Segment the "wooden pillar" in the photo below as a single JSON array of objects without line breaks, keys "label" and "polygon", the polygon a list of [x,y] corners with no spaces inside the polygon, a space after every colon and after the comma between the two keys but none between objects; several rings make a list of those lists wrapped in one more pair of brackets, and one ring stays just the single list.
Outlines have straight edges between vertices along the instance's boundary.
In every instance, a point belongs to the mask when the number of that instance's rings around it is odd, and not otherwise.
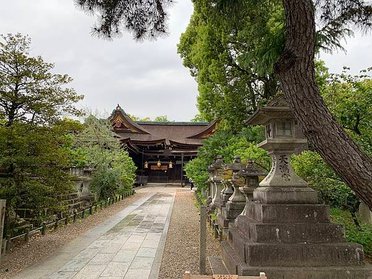
[{"label": "wooden pillar", "polygon": [[183,186],[183,174],[184,160],[184,154],[182,151],[181,156],[181,186]]}]

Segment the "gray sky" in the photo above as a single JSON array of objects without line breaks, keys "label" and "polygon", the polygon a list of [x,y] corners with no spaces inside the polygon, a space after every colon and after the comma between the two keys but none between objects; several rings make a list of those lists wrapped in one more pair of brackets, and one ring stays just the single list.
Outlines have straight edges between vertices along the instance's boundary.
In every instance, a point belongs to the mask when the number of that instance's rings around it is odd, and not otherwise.
[{"label": "gray sky", "polygon": [[[171,7],[169,25],[170,35],[154,41],[135,42],[128,33],[112,41],[103,40],[91,36],[90,31],[96,19],[87,15],[74,6],[73,0],[16,0],[8,1],[2,0],[0,7],[0,33],[5,34],[18,32],[29,35],[32,39],[31,55],[40,55],[48,62],[55,62],[55,72],[68,74],[75,79],[71,85],[78,92],[85,95],[85,99],[80,103],[83,107],[103,113],[109,113],[119,103],[126,112],[142,117],[148,116],[152,118],[159,115],[167,115],[170,120],[185,121],[192,119],[197,112],[196,104],[197,86],[187,69],[182,66],[182,62],[176,51],[176,47],[180,34],[185,30],[192,12],[192,5],[190,0],[180,0]],[[372,66],[372,43],[371,36],[362,37],[358,35],[354,39],[349,39],[347,44],[348,54],[340,53],[333,55],[321,55],[332,72],[340,72],[343,65],[351,66],[353,72],[357,72],[361,69]]]}]

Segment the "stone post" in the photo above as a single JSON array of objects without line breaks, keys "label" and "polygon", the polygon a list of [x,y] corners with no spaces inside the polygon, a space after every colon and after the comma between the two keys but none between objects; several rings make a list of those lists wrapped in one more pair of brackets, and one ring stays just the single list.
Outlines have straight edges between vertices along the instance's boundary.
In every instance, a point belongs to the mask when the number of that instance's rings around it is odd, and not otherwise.
[{"label": "stone post", "polygon": [[0,199],[0,257],[1,259],[3,241],[4,231],[5,214],[6,212],[6,200],[4,199]]}]

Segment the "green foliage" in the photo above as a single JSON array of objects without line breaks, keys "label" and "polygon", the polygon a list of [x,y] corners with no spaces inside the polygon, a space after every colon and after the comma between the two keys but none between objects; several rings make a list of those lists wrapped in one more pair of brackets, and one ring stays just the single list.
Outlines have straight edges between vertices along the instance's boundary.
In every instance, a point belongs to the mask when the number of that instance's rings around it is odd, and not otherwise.
[{"label": "green foliage", "polygon": [[135,177],[135,172],[136,168],[134,163],[128,154],[128,152],[121,147],[119,141],[115,136],[111,129],[109,121],[101,120],[91,115],[85,120],[84,128],[82,132],[76,137],[75,164],[82,166],[89,166],[94,169],[91,187],[99,199],[105,199],[124,192],[132,187]]},{"label": "green foliage", "polygon": [[349,210],[353,212],[357,211],[359,203],[354,193],[334,172],[322,159],[316,152],[306,151],[292,158],[292,165],[296,173],[306,180],[312,188],[318,191],[323,201],[330,206]]},{"label": "green foliage", "polygon": [[341,74],[324,74],[328,82],[321,87],[321,93],[328,107],[339,122],[349,134],[363,149],[367,154],[372,155],[372,79],[368,74],[372,69],[362,70],[360,75],[353,76],[348,73],[349,69],[345,67]]},{"label": "green foliage", "polygon": [[182,34],[178,47],[178,51],[182,57],[184,65],[189,68],[191,73],[197,79],[199,92],[198,101],[198,107],[202,118],[207,120],[220,119],[225,128],[238,132],[243,128],[245,119],[254,112],[259,104],[277,92],[277,83],[272,74],[273,65],[281,50],[283,43],[283,12],[279,1],[260,1],[260,6],[253,9],[254,4],[250,1],[237,1],[213,3],[206,0],[202,1],[194,1],[194,12],[186,32]]},{"label": "green foliage", "polygon": [[243,162],[249,160],[253,160],[269,169],[270,161],[266,151],[257,147],[256,143],[262,140],[263,136],[262,128],[258,127],[244,128],[240,133],[235,135],[230,132],[223,130],[219,130],[212,136],[204,141],[202,146],[198,152],[198,157],[189,162],[188,163],[185,168],[187,176],[196,184],[199,190],[206,189],[208,176],[207,167],[213,162],[217,155],[223,155],[224,161],[228,163],[232,161],[234,156],[240,156]]},{"label": "green foliage", "polygon": [[208,161],[204,158],[198,155],[198,157],[190,161],[186,164],[185,169],[187,177],[189,177],[197,187],[201,189],[207,189],[208,171],[207,173]]},{"label": "green foliage", "polygon": [[166,115],[163,115],[155,117],[154,121],[157,122],[169,122],[169,121]]},{"label": "green foliage", "polygon": [[55,123],[53,126],[40,126],[17,122],[10,126],[0,126],[0,152],[2,155],[0,158],[0,168],[1,172],[0,185],[0,197],[6,199],[8,208],[17,208],[21,207],[26,208],[33,209],[37,212],[42,212],[44,208],[55,209],[60,207],[57,197],[68,192],[72,189],[72,184],[66,170],[70,165],[70,161],[69,154],[66,150],[70,144],[67,135],[79,129],[79,125],[73,121],[66,120]]},{"label": "green foliage", "polygon": [[166,115],[164,115],[156,116],[152,121],[150,117],[146,117],[142,118],[132,115],[128,114],[128,115],[133,121],[144,122],[152,122],[150,121],[159,122],[170,122],[170,119],[169,121]]},{"label": "green foliage", "polygon": [[[353,138],[368,154],[372,154],[372,146],[371,142],[372,132],[372,113],[370,104],[372,103],[372,81],[369,77],[365,75],[367,71],[362,71],[362,75],[352,76],[346,72],[347,67],[342,74],[329,74],[327,69],[320,60],[317,64],[317,81],[326,104],[338,121],[348,132]],[[364,246],[365,255],[372,256],[372,226],[367,224],[360,224],[357,216],[357,212],[359,207],[359,200],[354,193],[322,159],[316,152],[307,151],[293,158],[293,166],[297,174],[298,174],[308,181],[311,187],[317,190],[325,203],[331,206],[331,213],[332,221],[344,225],[346,237],[348,241],[359,243]]]},{"label": "green foliage", "polygon": [[191,118],[191,122],[207,122],[206,119],[201,116],[201,114],[197,114],[192,120]]},{"label": "green foliage", "polygon": [[333,222],[343,225],[345,232],[346,237],[348,241],[353,242],[359,243],[359,244],[363,245],[364,252],[367,256],[372,257],[372,224],[361,224],[360,227],[356,226],[352,216],[349,211],[347,211],[337,208],[331,208],[331,218]]},{"label": "green foliage", "polygon": [[18,33],[17,35],[8,34],[7,36],[1,35],[0,46],[0,116],[8,126],[17,121],[41,124],[54,122],[58,120],[62,114],[70,113],[76,116],[81,112],[75,108],[74,104],[84,97],[76,94],[73,89],[63,87],[73,80],[67,75],[50,73],[55,66],[51,63],[45,63],[41,57],[31,57],[28,52],[30,48],[31,39]]},{"label": "green foliage", "polygon": [[151,121],[150,117],[147,117],[141,118],[137,116],[129,114],[126,114],[134,121]]},{"label": "green foliage", "polygon": [[[326,104],[338,121],[348,132],[367,154],[372,154],[372,109],[370,104],[372,103],[372,80],[366,75],[369,70],[365,70],[361,71],[361,75],[353,76],[347,73],[347,68],[340,74],[330,74],[322,61],[317,61],[317,82],[321,90],[321,93]],[[319,155],[313,152],[308,151],[294,157],[293,164],[295,171],[306,180],[309,182],[310,186],[319,191],[321,196],[325,202],[333,207],[349,210],[354,216],[359,206],[359,201],[352,190],[340,179],[330,167],[326,165]]]},{"label": "green foliage", "polygon": [[[7,211],[8,217],[15,208],[26,208],[32,210],[37,217],[44,209],[59,210],[63,207],[60,196],[71,191],[73,185],[67,170],[71,164],[69,151],[72,145],[72,134],[80,129],[79,123],[66,119],[62,120],[61,116],[66,114],[79,115],[80,111],[75,108],[75,103],[83,98],[72,89],[64,87],[73,80],[68,75],[51,73],[55,65],[46,62],[40,57],[31,57],[28,53],[31,41],[27,36],[9,34],[0,36],[0,177],[0,198],[7,199]],[[9,228],[9,221],[7,217],[7,225]]]}]

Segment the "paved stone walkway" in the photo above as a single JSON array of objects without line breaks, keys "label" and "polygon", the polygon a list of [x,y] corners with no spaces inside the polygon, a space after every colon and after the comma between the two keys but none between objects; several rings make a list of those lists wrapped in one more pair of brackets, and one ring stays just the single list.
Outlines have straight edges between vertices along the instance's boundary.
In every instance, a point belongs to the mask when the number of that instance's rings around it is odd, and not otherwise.
[{"label": "paved stone walkway", "polygon": [[175,189],[170,188],[166,190],[162,187],[160,192],[158,187],[140,189],[149,195],[129,206],[117,215],[65,246],[61,251],[57,251],[54,256],[42,263],[31,267],[20,273],[16,278],[29,279],[39,278],[62,279],[72,278],[77,279],[87,278],[92,279],[96,278],[115,279],[123,278],[128,279],[156,279],[158,275],[173,203]]}]

